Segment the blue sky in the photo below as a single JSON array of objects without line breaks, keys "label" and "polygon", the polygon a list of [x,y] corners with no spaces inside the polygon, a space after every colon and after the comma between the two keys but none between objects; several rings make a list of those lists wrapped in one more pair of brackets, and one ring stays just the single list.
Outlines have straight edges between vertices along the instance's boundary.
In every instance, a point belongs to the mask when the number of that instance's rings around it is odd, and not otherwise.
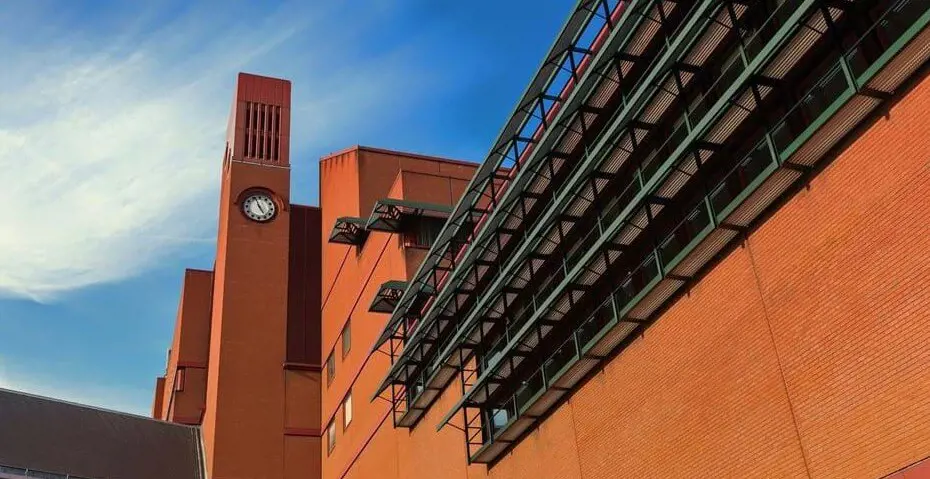
[{"label": "blue sky", "polygon": [[481,160],[572,7],[574,0],[531,0],[450,2],[430,0],[223,1],[17,0],[0,3],[0,167],[0,203],[6,216],[0,225],[0,386],[142,414],[149,412],[154,378],[162,373],[175,318],[181,278],[185,267],[210,268],[213,260],[219,173],[226,122],[236,71],[246,71],[293,80],[292,166],[294,202],[317,204],[317,160],[325,154],[357,143],[476,161]]}]

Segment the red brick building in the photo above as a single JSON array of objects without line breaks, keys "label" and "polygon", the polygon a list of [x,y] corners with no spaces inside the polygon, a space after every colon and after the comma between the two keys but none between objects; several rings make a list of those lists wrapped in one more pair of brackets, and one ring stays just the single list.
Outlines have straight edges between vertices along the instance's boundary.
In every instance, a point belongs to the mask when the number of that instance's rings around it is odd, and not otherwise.
[{"label": "red brick building", "polygon": [[307,472],[319,469],[320,431],[319,423],[320,385],[319,335],[320,273],[320,211],[316,208],[290,204],[290,82],[240,73],[233,102],[223,161],[216,262],[212,271],[187,270],[184,277],[173,345],[169,352],[166,376],[157,380],[152,416],[160,419],[200,426],[208,477],[307,477]]},{"label": "red brick building", "polygon": [[915,0],[821,1],[608,1],[580,1],[484,162],[472,164],[363,147],[351,148],[320,160],[320,208],[290,205],[287,148],[289,83],[241,75],[226,149],[216,265],[212,272],[186,273],[174,345],[155,399],[155,417],[200,426],[208,472],[212,478],[507,478],[720,477],[913,478],[930,476],[930,326],[930,78],[930,5]]},{"label": "red brick building", "polygon": [[[216,263],[211,271],[189,270],[185,271],[173,343],[169,351],[165,377],[157,378],[153,409],[154,418],[199,427],[208,477],[217,478],[294,478],[321,477],[321,461],[327,451],[321,447],[322,425],[335,424],[334,413],[352,395],[354,378],[365,364],[377,365],[376,372],[385,370],[388,359],[368,354],[384,315],[368,312],[369,304],[384,282],[413,274],[447,214],[474,172],[474,164],[364,147],[354,147],[321,159],[321,208],[291,204],[288,144],[290,133],[290,81],[240,73],[233,103],[223,165]],[[358,393],[356,427],[338,433],[357,431],[374,416],[368,414],[368,390]],[[321,381],[323,348],[332,368],[338,360],[339,372]],[[321,310],[332,320],[321,323]],[[382,405],[379,415],[390,410]]]},{"label": "red brick building", "polygon": [[240,73],[234,97],[223,158],[216,260],[212,270],[186,270],[165,375],[156,380],[152,420],[0,389],[0,478],[410,478],[659,478],[697,477],[930,478],[930,2],[918,0],[630,0],[580,0],[481,164],[363,147],[350,148],[321,159],[319,208],[290,203],[290,82]]},{"label": "red brick building", "polygon": [[[336,383],[324,392],[324,418],[340,418],[334,404],[346,388],[342,374],[353,380],[352,424],[335,428],[335,443],[323,460],[323,478],[403,478],[908,477],[930,477],[930,394],[930,211],[929,80],[930,4],[915,1],[797,2],[724,2],[579,1],[538,72],[415,274],[407,274],[404,294],[393,302],[389,318],[365,320],[384,327],[364,368],[336,361]],[[348,315],[323,308],[324,330]],[[338,343],[333,333],[324,334],[324,354]],[[369,292],[350,299],[363,304]]]}]

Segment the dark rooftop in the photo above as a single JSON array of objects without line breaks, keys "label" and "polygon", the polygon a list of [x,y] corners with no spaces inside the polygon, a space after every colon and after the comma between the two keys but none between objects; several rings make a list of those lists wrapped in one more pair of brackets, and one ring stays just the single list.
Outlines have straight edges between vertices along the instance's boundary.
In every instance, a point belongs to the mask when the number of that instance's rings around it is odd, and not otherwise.
[{"label": "dark rooftop", "polygon": [[93,479],[203,479],[199,429],[128,414],[81,405],[4,389],[0,389],[0,476],[14,477],[25,474],[26,470],[51,474],[32,477],[77,477]]}]

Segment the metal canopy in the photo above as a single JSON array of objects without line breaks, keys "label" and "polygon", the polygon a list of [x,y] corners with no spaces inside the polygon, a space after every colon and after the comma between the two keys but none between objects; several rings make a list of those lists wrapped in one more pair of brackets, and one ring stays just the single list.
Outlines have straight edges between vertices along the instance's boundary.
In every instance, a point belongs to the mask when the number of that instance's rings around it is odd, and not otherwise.
[{"label": "metal canopy", "polygon": [[380,286],[369,308],[369,312],[384,313],[392,313],[403,292],[406,288],[406,281],[391,280],[384,283]]},{"label": "metal canopy", "polygon": [[[601,73],[597,73],[601,65],[613,65],[617,57],[611,58],[607,53],[616,50],[615,42],[622,40],[624,44],[632,42],[637,46],[629,46],[633,49],[644,48],[643,45],[649,42],[651,37],[637,35],[645,21],[652,17],[646,13],[650,12],[654,15],[655,5],[664,4],[666,8],[677,8],[673,3],[653,2],[645,2],[638,4],[631,2],[626,10],[630,15],[623,17],[614,32],[622,32],[626,35],[611,36],[604,50],[605,56],[594,60],[598,66],[591,71],[607,81],[600,82],[601,86],[614,80],[607,78]],[[569,106],[558,112],[579,111],[582,115],[592,112],[585,101],[604,101],[599,96],[604,94],[593,79],[589,80],[586,72],[584,79],[577,89],[580,93],[569,101]],[[506,216],[507,205],[498,209],[505,212],[492,217],[481,232],[489,235],[512,236],[518,232],[506,226],[519,224],[522,218],[519,214]],[[512,255],[502,259],[503,263],[492,285],[491,291],[513,289],[500,281],[514,279],[515,271],[510,270],[523,263],[522,256]],[[533,188],[532,177],[529,173],[531,169],[527,166],[521,171],[522,176],[518,175],[513,184],[504,194],[504,199],[500,203],[505,203],[509,195],[522,195],[528,198],[537,193],[526,191],[527,186]],[[539,227],[549,223],[534,221],[530,224],[521,225],[534,232],[526,232],[519,238],[521,247],[534,243],[533,239],[538,238]],[[479,248],[470,248],[458,269],[463,270],[467,267],[473,269],[480,259]],[[479,302],[479,307],[473,308],[465,322],[473,321],[480,317],[481,306],[487,307],[488,303],[484,301],[491,295],[485,295]],[[569,125],[556,123],[556,127],[560,126],[570,134],[579,134]],[[560,153],[552,149],[549,158],[556,158]],[[565,215],[562,219],[566,221],[575,221],[573,217]],[[549,139],[555,138],[554,134],[550,135],[553,127],[544,138]],[[635,25],[626,25],[628,20],[636,21]],[[452,351],[447,349],[442,356],[448,356]],[[548,150],[541,147],[534,153]],[[459,340],[452,340],[449,345],[454,345]],[[512,240],[508,239],[497,243],[507,243]],[[548,182],[546,180],[545,191],[548,191]],[[464,329],[459,329],[458,336],[462,333]],[[460,276],[460,282],[467,280]],[[511,202],[508,206],[513,206],[515,202]],[[537,179],[542,175],[537,172]],[[586,92],[593,96],[585,96]],[[415,335],[420,331],[414,331]]]},{"label": "metal canopy", "polygon": [[[399,303],[378,344],[390,338],[394,364],[377,391],[392,387],[395,426],[412,427],[456,374],[461,374],[462,398],[442,421],[463,410],[470,462],[491,462],[625,339],[654,319],[658,311],[817,161],[829,148],[897,86],[889,85],[894,77],[872,68],[874,45],[864,54],[848,44],[832,46],[840,62],[808,91],[794,91],[785,77],[815,42],[821,55],[828,45],[819,38],[832,29],[846,9],[863,8],[858,2],[817,0],[777,3],[773,12],[765,4],[744,0],[694,2],[684,24],[665,32],[666,6],[688,2],[645,0],[629,2],[621,24],[634,15],[661,23],[644,30],[666,41],[658,54],[647,53],[642,31],[620,28],[608,34],[607,49],[567,47],[569,62],[593,59],[594,68],[580,73],[571,67],[573,89],[558,95],[541,95],[539,124],[514,138],[486,160],[495,162],[483,184],[477,185],[470,204],[459,203],[442,234],[453,231],[444,244],[438,242]],[[654,59],[634,85],[623,85],[620,107],[593,107],[587,102],[602,60],[635,60]],[[585,115],[609,114],[610,124],[595,127],[596,141],[579,158],[560,146],[565,137],[585,136]],[[916,16],[927,22],[926,6],[917,0],[889,2],[921,11],[882,23],[879,39]],[[741,25],[740,16],[756,7],[767,16],[765,25]],[[638,46],[621,48],[615,42],[619,30]],[[779,102],[789,111],[774,119],[773,108],[759,109]],[[557,173],[560,162],[569,162],[568,179]],[[395,345],[404,345],[399,357],[394,355]],[[502,407],[510,411],[500,422]]]},{"label": "metal canopy", "polygon": [[[621,42],[625,43],[634,42],[636,46],[629,47],[635,51],[641,51],[642,45],[651,38],[638,35],[639,30],[638,26],[651,17],[647,14],[654,5],[662,4],[666,8],[673,8],[674,4],[665,2],[631,2],[624,11],[624,15],[613,24],[614,28],[606,44],[594,61],[595,67],[586,71],[578,87],[573,91],[567,106],[559,111],[559,115],[573,111],[583,114],[590,113],[585,100],[604,101],[596,96],[587,95],[602,95],[601,90],[596,88],[599,83],[595,79],[606,80],[601,85],[615,80],[606,77],[604,73],[600,70],[602,66],[615,66],[616,57],[606,53],[618,50],[617,43]],[[513,236],[514,232],[506,226],[514,223],[521,216],[505,213],[491,216],[492,226],[488,221],[481,232],[488,234],[487,240],[493,240],[494,230],[501,234]],[[518,174],[511,187],[503,193],[505,199],[514,194],[522,194],[533,179],[530,168],[525,166]],[[458,271],[466,267],[461,265],[467,263],[472,267],[470,271],[474,272],[474,266],[484,261],[482,254],[490,248],[472,247],[466,253],[466,257],[460,260]],[[546,131],[544,139],[553,140],[560,137],[551,132],[561,127],[564,132],[578,134],[572,130],[572,126],[564,123],[555,122],[553,127]],[[550,144],[545,148],[541,147],[533,152],[541,157],[550,151],[550,158],[560,158],[563,154],[553,149],[554,144]],[[507,267],[511,267],[515,264],[520,264],[519,255],[512,255],[507,258],[502,258],[506,263]],[[391,375],[403,371],[397,363],[396,366],[381,385],[382,390],[391,380]],[[512,278],[512,273],[504,274],[498,273],[495,285],[502,287],[501,279]],[[451,354],[451,350],[459,340],[443,343],[446,347],[443,356]],[[526,241],[520,238],[524,247],[533,243],[529,238],[535,238],[538,233],[525,234]],[[421,327],[415,331],[410,343],[416,343],[416,339],[426,331]],[[468,319],[472,320],[480,316],[474,316],[481,311],[472,307]],[[495,257],[500,248],[500,240],[498,243],[490,242],[490,246],[495,246],[494,251]],[[475,282],[467,277],[459,276],[460,280],[459,285],[465,282]],[[480,304],[489,305],[485,302],[491,295],[485,294],[480,300]],[[538,230],[540,223],[535,221],[531,226]],[[437,317],[435,307],[433,313],[428,319]],[[495,211],[505,211],[509,206],[504,206]],[[459,337],[464,331],[459,329],[456,336]],[[405,356],[401,356],[399,363],[404,361]],[[529,191],[527,197],[532,197],[533,193]],[[526,164],[532,163],[532,157]],[[447,286],[446,291],[452,292]],[[514,205],[513,200],[508,205]],[[571,220],[566,216],[565,221]],[[437,298],[436,304],[441,303]],[[631,26],[627,24],[637,22]],[[568,116],[567,118],[581,118]],[[570,157],[562,157],[563,160]]]},{"label": "metal canopy", "polygon": [[516,172],[502,170],[519,167],[518,160],[531,149],[533,132],[547,127],[544,120],[559,108],[562,100],[558,90],[565,83],[555,82],[559,86],[553,91],[548,90],[556,78],[565,73],[565,56],[572,56],[570,64],[575,65],[578,52],[572,48],[578,41],[591,19],[614,11],[625,2],[618,0],[579,0],[575,7],[497,139],[463,194],[442,231],[419,268],[393,316],[374,345],[374,350],[393,335],[393,331],[404,317],[408,315],[407,309],[420,289],[430,286],[434,291],[447,274],[437,274],[437,267],[443,264],[453,264],[463,247],[473,241],[477,224],[496,207],[496,199],[500,185]]},{"label": "metal canopy", "polygon": [[[621,206],[621,213],[614,216],[612,224],[604,225],[602,233],[595,236],[596,241],[577,258],[552,293],[540,299],[541,304],[512,333],[505,336],[497,359],[481,374],[472,387],[448,413],[441,424],[445,424],[460,408],[476,404],[475,395],[482,395],[482,402],[492,395],[491,391],[497,388],[514,371],[525,355],[519,354],[521,350],[533,349],[527,342],[538,345],[543,336],[537,328],[544,315],[554,311],[555,317],[561,319],[566,315],[565,306],[573,307],[575,303],[573,288],[578,285],[579,278],[602,253],[606,244],[616,243],[616,238],[627,232],[621,244],[630,244],[652,222],[652,218],[666,201],[654,201],[663,184],[672,184],[678,163],[688,150],[683,143],[674,146],[660,166],[649,175],[639,175],[646,183],[629,203]],[[718,107],[710,109],[710,114],[703,118],[687,136],[695,139],[700,131],[705,132],[711,128],[710,116],[716,116],[718,121],[723,114],[712,114],[730,103],[726,100],[734,95],[740,82],[748,79],[751,68],[747,68],[740,77],[728,90],[728,94],[717,98]],[[637,117],[645,113],[652,101],[632,102],[638,106]],[[814,0],[807,0],[807,5],[795,12],[792,18],[798,19]],[[752,65],[759,65],[765,55],[760,55]],[[578,190],[566,188],[566,193],[571,194]],[[643,265],[655,260],[650,256]],[[768,48],[766,53],[771,55],[773,48]],[[653,81],[653,87],[662,83]],[[652,88],[654,94],[658,89]]]},{"label": "metal canopy", "polygon": [[[506,181],[494,195],[493,201],[501,206],[480,217],[476,229],[480,244],[459,249],[452,274],[442,276],[444,289],[423,318],[420,327],[413,332],[412,342],[421,336],[442,311],[460,309],[454,304],[450,304],[450,293],[454,291],[475,293],[475,287],[492,266],[505,259],[500,257],[502,245],[514,240],[522,240],[521,233],[528,223],[523,223],[528,205],[541,205],[542,196],[526,188],[529,184],[545,187],[552,175],[552,164],[558,164],[559,169],[575,156],[556,149],[571,144],[577,151],[581,135],[593,135],[595,131],[585,131],[585,126],[594,116],[604,113],[601,109],[589,107],[584,101],[604,101],[603,87],[608,84],[616,91],[619,82],[603,70],[615,61],[604,52],[612,51],[612,44],[620,37],[616,35],[631,16],[627,13],[620,17],[619,12],[637,11],[633,9],[621,9],[622,2],[612,3],[613,10],[608,11],[608,2],[600,2],[598,8],[603,9],[602,19],[611,18],[603,23],[601,34],[588,36],[598,54],[584,48],[585,55],[579,58],[568,57],[569,66],[562,66],[565,71],[572,72],[567,77],[567,83],[557,98],[560,102],[545,115],[537,115],[540,123],[534,137],[525,141],[533,147],[525,149],[519,154],[514,153],[511,157],[522,162],[511,174],[498,176]],[[607,80],[599,83],[594,78]],[[602,88],[595,91],[595,84]],[[539,165],[540,158],[546,160]]]},{"label": "metal canopy", "polygon": [[363,244],[369,232],[365,229],[366,221],[365,219],[353,217],[341,217],[337,219],[329,238],[329,242],[357,246]]},{"label": "metal canopy", "polygon": [[[869,39],[881,38],[883,51],[874,54],[876,46],[860,50],[857,46],[836,48],[819,62],[826,66],[819,81],[799,92],[791,91],[792,102],[783,117],[770,122],[747,120],[761,141],[743,157],[726,157],[724,172],[708,185],[693,211],[676,211],[674,215],[682,221],[667,224],[651,246],[643,261],[618,283],[616,290],[587,318],[575,322],[565,342],[539,350],[544,336],[552,327],[541,328],[542,321],[528,322],[484,371],[442,421],[441,426],[463,408],[470,462],[490,462],[513,443],[614,349],[645,324],[720,251],[756,220],[813,166],[906,79],[930,54],[923,46],[930,37],[930,6],[916,0],[899,0],[891,3],[872,29],[882,31]],[[717,154],[728,150],[703,148],[710,137],[732,134],[736,127],[727,121],[733,113],[748,109],[742,94],[751,91],[758,102],[769,92],[752,72],[779,63],[789,70],[823,33],[827,32],[843,13],[842,7],[822,8],[807,16],[811,0],[796,10],[758,56],[715,106],[706,111],[707,116],[672,155],[673,169],[666,162],[641,194],[609,226],[559,290],[571,292],[570,285],[576,283],[596,254],[621,235],[642,205],[647,205],[646,214],[650,228],[654,219],[649,204],[675,211],[670,201],[683,185],[675,178],[684,172],[685,154]],[[698,155],[698,170],[690,174],[693,184],[707,180],[699,174],[702,161]],[[817,32],[803,44],[790,43],[792,33],[800,33],[792,40]],[[524,381],[517,383],[507,378],[515,373]],[[561,309],[552,303],[540,309]],[[758,113],[755,102],[748,108]],[[471,437],[484,438],[472,444]]]},{"label": "metal canopy", "polygon": [[[522,264],[527,259],[536,256],[545,260],[546,256],[537,251],[546,246],[539,241],[545,242],[547,238],[538,236],[542,233],[541,228],[550,227],[555,219],[572,220],[572,216],[560,213],[558,208],[548,210],[542,221],[536,221],[534,232],[527,234],[527,237],[540,238],[535,242],[528,242],[522,245],[517,253],[512,256],[505,268],[504,273],[500,274],[491,289],[493,291],[497,288],[506,288],[506,282],[513,280],[516,273],[513,269]],[[583,187],[590,189],[599,182],[605,182],[606,175],[596,169],[591,170],[589,166],[576,176],[572,180],[588,178],[588,185],[580,184],[573,187],[562,187],[561,199],[554,202],[562,208],[570,207],[565,202],[572,199],[578,200],[577,189]],[[646,107],[641,98],[633,97],[626,104],[635,111],[637,106]],[[480,318],[482,308],[478,308],[472,311],[470,319],[466,321],[466,326]],[[641,128],[642,123],[631,122],[631,132],[621,136],[625,136]],[[467,327],[463,327],[456,333],[459,337],[467,331]],[[452,353],[451,349],[447,349],[440,356],[447,357]],[[592,203],[593,199],[587,199],[587,203]],[[639,137],[640,132],[632,136]],[[484,303],[485,309],[490,303]],[[673,52],[666,52],[667,56]],[[659,90],[656,85],[654,91]],[[589,174],[583,173],[590,170]],[[596,186],[592,191],[597,191]],[[617,145],[618,149],[623,145]],[[456,343],[455,339],[451,343]]]},{"label": "metal canopy", "polygon": [[445,219],[452,211],[451,206],[389,198],[377,200],[364,228],[371,231],[380,231],[394,233],[403,232],[409,218],[424,217],[440,219]]}]

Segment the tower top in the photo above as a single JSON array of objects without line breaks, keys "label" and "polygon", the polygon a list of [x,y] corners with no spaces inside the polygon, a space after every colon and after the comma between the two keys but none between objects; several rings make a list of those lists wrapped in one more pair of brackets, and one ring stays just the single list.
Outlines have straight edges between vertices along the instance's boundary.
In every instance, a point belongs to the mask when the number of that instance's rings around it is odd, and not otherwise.
[{"label": "tower top", "polygon": [[259,75],[248,73],[240,72],[237,77],[236,94],[236,99],[242,101],[249,101],[289,107],[291,100],[290,96],[291,90],[291,82],[288,80]]},{"label": "tower top", "polygon": [[287,80],[239,72],[227,130],[227,139],[226,160],[232,160],[279,166],[289,166],[289,147],[291,88],[291,82]]}]

